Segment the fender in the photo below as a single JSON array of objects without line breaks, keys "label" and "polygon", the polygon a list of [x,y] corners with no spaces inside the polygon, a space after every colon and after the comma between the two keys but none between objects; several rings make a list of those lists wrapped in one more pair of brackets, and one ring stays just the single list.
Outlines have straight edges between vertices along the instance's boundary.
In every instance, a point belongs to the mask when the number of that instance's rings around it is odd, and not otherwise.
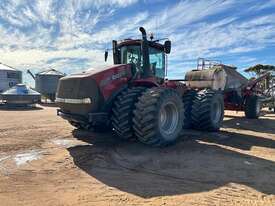
[{"label": "fender", "polygon": [[150,78],[135,80],[132,81],[130,85],[127,85],[129,84],[123,86],[118,89],[108,97],[103,108],[103,111],[110,112],[110,111],[112,107],[113,102],[118,95],[123,91],[132,86],[141,86],[149,88],[154,87],[159,87],[161,86],[157,83],[155,78],[151,77]]},{"label": "fender", "polygon": [[105,104],[102,109],[104,111],[108,113],[110,112],[114,101],[116,98],[120,93],[128,88],[128,85],[125,85],[120,88],[110,96],[109,97],[105,102]]},{"label": "fender", "polygon": [[124,65],[122,64],[123,65],[118,65],[111,67],[110,67],[105,70],[104,71],[93,74],[93,78],[94,78],[99,88],[100,92],[103,96],[105,101],[106,101],[115,93],[122,87],[128,84],[129,81],[132,77],[131,65],[129,64]]},{"label": "fender", "polygon": [[154,87],[159,87],[161,86],[157,83],[156,78],[152,77],[148,77],[150,78],[142,79],[134,80],[130,83],[134,86],[144,86],[149,88]]}]

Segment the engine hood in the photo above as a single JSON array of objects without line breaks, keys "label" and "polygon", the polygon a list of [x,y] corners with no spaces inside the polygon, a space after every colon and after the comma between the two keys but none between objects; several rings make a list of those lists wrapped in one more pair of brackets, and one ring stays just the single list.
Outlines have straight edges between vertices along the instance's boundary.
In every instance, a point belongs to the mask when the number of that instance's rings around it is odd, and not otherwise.
[{"label": "engine hood", "polygon": [[91,76],[96,74],[98,74],[96,75],[101,74],[109,70],[120,68],[128,67],[127,66],[127,64],[117,64],[119,65],[104,66],[100,66],[97,68],[90,68],[85,71],[84,71],[80,73],[75,73],[68,76],[62,78],[62,79],[79,77],[79,78],[84,77]]},{"label": "engine hood", "polygon": [[102,108],[105,108],[105,105],[112,97],[118,91],[124,86],[126,86],[128,82],[132,75],[131,65],[127,64],[121,64],[119,65],[111,66],[98,69],[90,69],[83,73],[73,74],[69,76],[64,77],[60,79],[57,91],[57,99],[58,105],[61,109],[77,114],[77,113],[86,114],[90,112],[97,112],[102,111]]}]

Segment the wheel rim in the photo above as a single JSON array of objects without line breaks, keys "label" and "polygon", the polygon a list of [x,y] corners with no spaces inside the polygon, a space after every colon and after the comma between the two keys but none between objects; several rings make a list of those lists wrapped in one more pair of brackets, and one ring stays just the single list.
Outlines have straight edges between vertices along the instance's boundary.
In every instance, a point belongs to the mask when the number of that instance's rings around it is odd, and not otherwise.
[{"label": "wheel rim", "polygon": [[175,103],[173,102],[169,102],[167,103],[161,107],[159,121],[159,125],[161,133],[167,135],[165,136],[173,134],[177,128],[179,119],[179,111]]},{"label": "wheel rim", "polygon": [[220,122],[223,110],[222,112],[222,104],[221,106],[220,102],[214,102],[216,103],[212,104],[212,110],[211,114],[213,123],[216,124]]}]

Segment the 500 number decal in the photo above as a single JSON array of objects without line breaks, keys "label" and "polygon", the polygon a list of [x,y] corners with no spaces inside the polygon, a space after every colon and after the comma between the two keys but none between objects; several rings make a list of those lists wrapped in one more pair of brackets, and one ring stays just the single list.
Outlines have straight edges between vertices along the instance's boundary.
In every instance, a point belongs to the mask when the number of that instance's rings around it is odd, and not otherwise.
[{"label": "500 number decal", "polygon": [[114,74],[111,76],[105,79],[100,82],[100,86],[104,86],[111,82],[112,81],[118,79],[122,77],[125,77],[127,73],[126,72],[125,70],[122,71],[116,74]]}]

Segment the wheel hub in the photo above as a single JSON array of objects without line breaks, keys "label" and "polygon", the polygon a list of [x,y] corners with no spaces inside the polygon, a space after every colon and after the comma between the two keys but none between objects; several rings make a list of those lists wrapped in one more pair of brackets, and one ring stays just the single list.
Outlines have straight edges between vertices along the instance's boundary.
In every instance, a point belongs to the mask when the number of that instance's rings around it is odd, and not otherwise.
[{"label": "wheel hub", "polygon": [[177,107],[174,102],[167,102],[166,104],[161,107],[159,119],[159,125],[161,133],[168,135],[173,134],[177,128],[179,119],[179,112]]},{"label": "wheel hub", "polygon": [[216,103],[212,104],[212,113],[211,111],[212,120],[214,123],[215,124],[219,123],[220,119],[221,119],[222,111],[222,107],[220,103],[218,102],[214,102]]},{"label": "wheel hub", "polygon": [[256,104],[256,114],[258,115],[259,114],[261,109],[261,105],[259,101],[257,101]]}]

